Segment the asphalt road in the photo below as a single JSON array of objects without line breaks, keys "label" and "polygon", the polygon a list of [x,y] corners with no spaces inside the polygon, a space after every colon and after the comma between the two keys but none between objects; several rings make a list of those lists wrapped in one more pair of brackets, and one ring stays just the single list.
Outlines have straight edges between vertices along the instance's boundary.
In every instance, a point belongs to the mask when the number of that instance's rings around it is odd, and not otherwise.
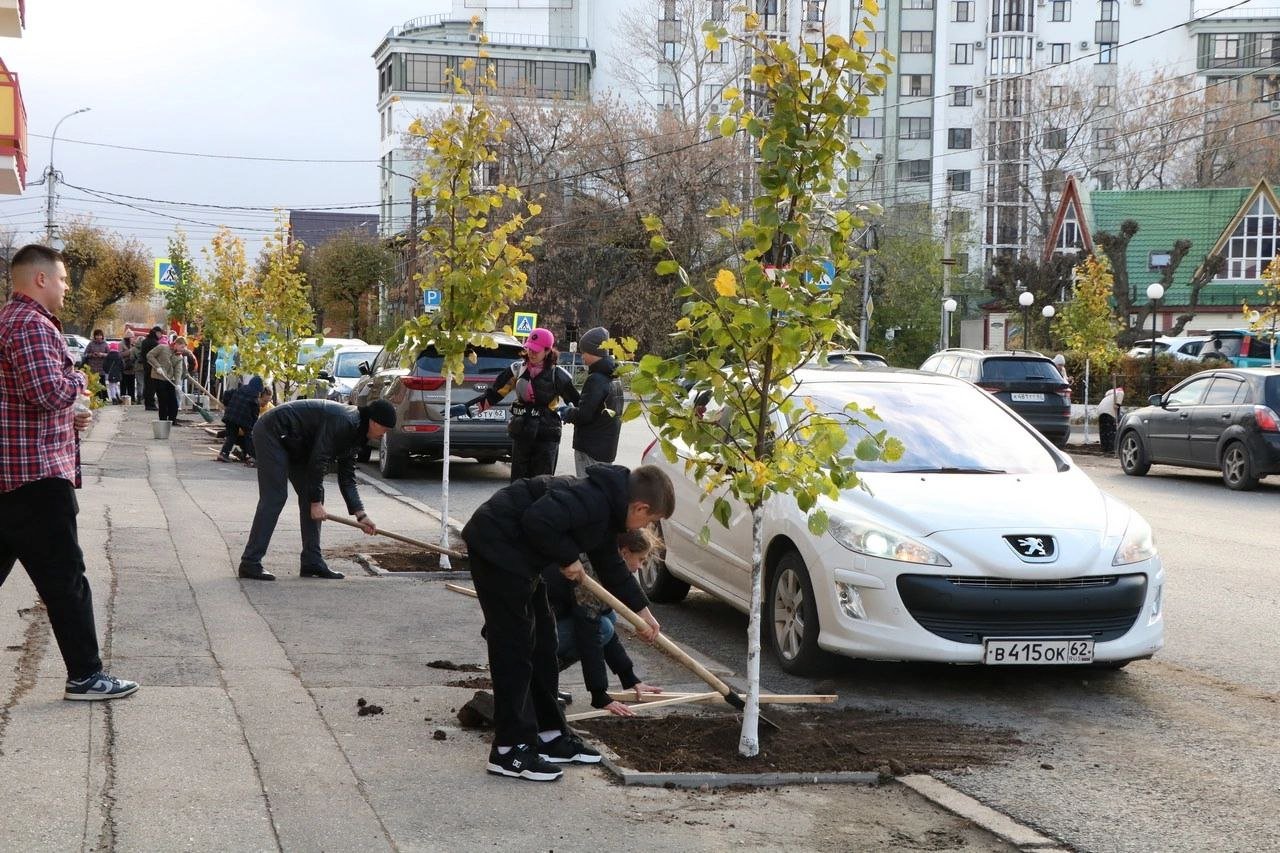
[{"label": "asphalt road", "polygon": [[[1084,851],[1280,850],[1275,811],[1280,795],[1280,665],[1277,661],[1275,620],[1280,608],[1280,580],[1274,562],[1280,483],[1265,481],[1255,493],[1229,493],[1215,473],[1157,467],[1145,478],[1126,478],[1112,459],[1080,456],[1079,461],[1101,487],[1137,508],[1152,523],[1166,568],[1166,648],[1151,661],[1138,662],[1117,673],[1058,668],[1023,670],[837,661],[823,678],[800,679],[784,675],[766,654],[761,675],[766,688],[784,692],[836,692],[848,704],[1014,729],[1026,745],[1010,764],[947,776],[953,785],[1019,820]],[[668,635],[739,672],[744,670],[746,617],[696,591],[684,603],[654,608]],[[507,478],[507,467],[458,461],[451,468],[451,517],[462,520]],[[440,506],[440,464],[416,466],[411,479],[396,481],[397,488],[434,506]],[[651,437],[645,424],[626,424],[618,461],[634,466]],[[567,434],[559,469],[573,470]]]}]

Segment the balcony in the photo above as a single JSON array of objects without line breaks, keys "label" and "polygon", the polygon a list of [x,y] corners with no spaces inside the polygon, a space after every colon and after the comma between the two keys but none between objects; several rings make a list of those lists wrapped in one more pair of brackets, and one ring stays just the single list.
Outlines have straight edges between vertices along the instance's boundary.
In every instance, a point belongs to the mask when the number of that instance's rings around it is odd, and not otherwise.
[{"label": "balcony", "polygon": [[21,37],[25,27],[25,0],[0,0],[0,36],[7,37]]},{"label": "balcony", "polygon": [[20,195],[25,188],[28,150],[26,112],[17,75],[10,72],[0,59],[0,195]]}]

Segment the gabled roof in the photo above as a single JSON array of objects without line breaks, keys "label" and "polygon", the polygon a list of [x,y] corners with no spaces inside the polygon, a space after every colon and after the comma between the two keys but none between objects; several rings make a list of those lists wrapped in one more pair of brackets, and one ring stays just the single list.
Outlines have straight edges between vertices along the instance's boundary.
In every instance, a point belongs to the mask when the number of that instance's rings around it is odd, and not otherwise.
[{"label": "gabled roof", "polygon": [[[1092,236],[1098,232],[1117,233],[1124,220],[1133,219],[1140,229],[1128,245],[1127,270],[1130,284],[1142,294],[1148,284],[1159,279],[1159,273],[1149,270],[1150,253],[1171,250],[1178,239],[1190,240],[1191,248],[1178,269],[1164,300],[1168,306],[1186,305],[1190,296],[1190,282],[1203,257],[1220,250],[1258,191],[1272,192],[1264,180],[1252,188],[1113,191],[1073,192],[1074,176],[1068,178],[1053,229],[1045,241],[1050,254],[1068,203],[1078,198],[1087,227],[1086,251],[1092,251]],[[1242,300],[1256,296],[1257,283],[1215,281],[1201,291],[1201,305],[1239,305]]]},{"label": "gabled roof", "polygon": [[1093,227],[1090,204],[1090,192],[1079,184],[1074,175],[1068,175],[1049,234],[1045,242],[1045,247],[1041,262],[1046,262],[1052,257],[1057,241],[1059,232],[1071,207],[1075,208],[1076,218],[1082,228],[1083,249],[1088,255],[1093,253]]}]

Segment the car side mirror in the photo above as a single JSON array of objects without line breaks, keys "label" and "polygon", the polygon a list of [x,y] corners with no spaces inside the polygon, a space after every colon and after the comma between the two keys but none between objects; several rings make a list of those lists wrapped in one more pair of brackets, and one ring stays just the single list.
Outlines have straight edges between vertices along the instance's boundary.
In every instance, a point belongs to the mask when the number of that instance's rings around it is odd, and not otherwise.
[{"label": "car side mirror", "polygon": [[1163,395],[1157,394],[1149,395],[1148,401],[1150,405],[1162,407],[1164,400]]},{"label": "car side mirror", "polygon": [[318,378],[327,381],[331,381],[332,377],[330,373],[325,370],[320,370],[317,375]]},{"label": "car side mirror", "polygon": [[365,376],[370,375],[371,371],[370,364],[366,361],[362,361],[358,366],[358,371],[361,375]]}]

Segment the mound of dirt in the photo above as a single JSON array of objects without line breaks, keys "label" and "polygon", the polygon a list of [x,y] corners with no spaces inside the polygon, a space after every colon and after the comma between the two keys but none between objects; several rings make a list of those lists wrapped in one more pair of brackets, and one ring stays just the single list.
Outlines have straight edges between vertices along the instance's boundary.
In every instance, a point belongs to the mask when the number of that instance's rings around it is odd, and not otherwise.
[{"label": "mound of dirt", "polygon": [[446,659],[439,659],[427,663],[428,667],[444,670],[464,672],[481,672],[486,671],[487,667],[479,664],[458,664]]},{"label": "mound of dirt", "polygon": [[470,678],[447,682],[446,686],[465,688],[470,688],[480,690],[491,690],[493,685],[490,677],[486,676],[474,676]]},{"label": "mound of dirt", "polygon": [[623,766],[641,772],[709,772],[732,773],[869,771],[898,775],[994,764],[1006,760],[1023,744],[1011,731],[970,726],[941,720],[904,717],[888,712],[810,707],[770,708],[767,715],[781,727],[781,732],[760,726],[761,753],[751,760],[738,755],[740,723],[732,713],[678,714],[649,717],[595,719],[574,724],[607,745],[620,756]]}]

